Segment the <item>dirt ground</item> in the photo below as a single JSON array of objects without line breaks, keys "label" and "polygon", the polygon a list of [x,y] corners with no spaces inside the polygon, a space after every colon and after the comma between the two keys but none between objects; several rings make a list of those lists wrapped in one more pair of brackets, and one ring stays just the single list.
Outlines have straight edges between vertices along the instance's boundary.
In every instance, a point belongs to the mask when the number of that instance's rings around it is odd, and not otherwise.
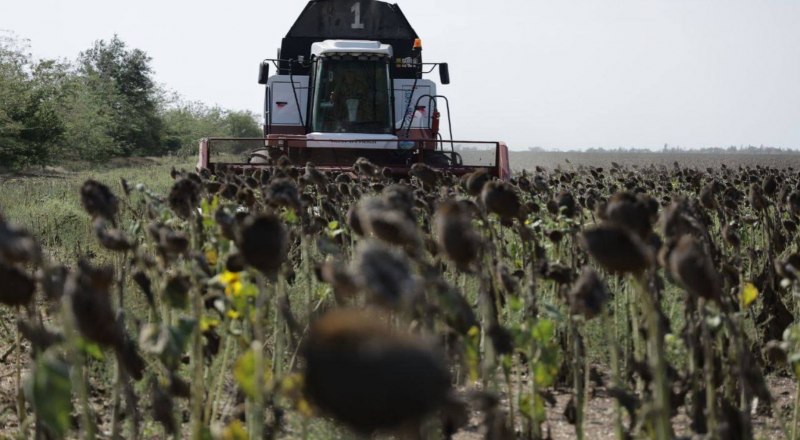
[{"label": "dirt ground", "polygon": [[[598,388],[593,390],[585,408],[584,434],[591,440],[616,440],[613,422],[615,416],[614,399],[609,396],[604,388]],[[564,440],[576,438],[575,427],[567,421],[564,412],[571,397],[567,390],[556,390],[555,395],[557,403],[553,406],[547,408],[547,422],[542,429],[549,430],[551,440]],[[779,411],[788,427],[791,421],[794,402],[796,383],[791,377],[769,377],[768,383],[775,400],[773,413]],[[778,439],[785,438],[779,419],[774,416],[758,415],[753,417],[755,439]],[[468,425],[454,436],[454,440],[483,440],[484,436],[481,428],[482,414],[474,414]],[[672,419],[673,428],[678,438],[691,438],[690,417],[682,411]],[[758,407],[754,407],[755,413]]]},{"label": "dirt ground", "polygon": [[[585,414],[584,431],[591,440],[615,440],[613,421],[614,417],[614,399],[608,396],[604,388],[597,388],[590,391],[591,396],[586,405]],[[15,395],[14,354],[10,352],[11,346],[2,346],[0,350],[0,355],[9,354],[0,364],[0,438],[16,433],[17,425],[15,410]],[[570,399],[569,391],[556,389],[554,394],[556,401],[556,405],[547,407],[547,422],[543,428],[549,432],[551,440],[563,440],[575,438],[575,428],[565,418],[564,411]],[[786,424],[790,423],[796,386],[794,379],[786,377],[773,377],[767,379],[775,401],[773,413],[780,411]],[[785,437],[778,419],[774,416],[754,415],[754,431],[757,439],[777,439]],[[482,413],[475,413],[465,427],[454,436],[454,440],[482,440],[484,436],[481,425],[483,418]],[[690,433],[689,427],[690,417],[684,413],[680,413],[672,419],[676,435],[689,439]],[[93,403],[103,405],[99,401]]]}]

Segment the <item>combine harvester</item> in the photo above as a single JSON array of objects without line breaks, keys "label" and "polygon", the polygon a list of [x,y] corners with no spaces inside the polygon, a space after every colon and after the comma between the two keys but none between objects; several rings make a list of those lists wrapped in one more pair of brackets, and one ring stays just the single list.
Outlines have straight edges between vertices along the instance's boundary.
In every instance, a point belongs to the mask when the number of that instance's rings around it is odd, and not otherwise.
[{"label": "combine harvester", "polygon": [[[260,167],[274,165],[281,156],[287,156],[296,167],[311,162],[322,171],[347,172],[362,157],[398,177],[407,175],[413,165],[419,163],[459,176],[481,169],[500,179],[508,179],[510,175],[507,146],[501,142],[458,141],[453,139],[449,100],[436,92],[436,83],[422,77],[438,68],[441,84],[450,84],[447,63],[422,63],[422,42],[397,5],[374,0],[312,0],[307,5],[282,42],[277,58],[264,60],[260,66],[258,81],[265,86],[264,138],[205,138],[200,143],[198,168],[214,169],[223,164],[228,167]],[[440,110],[446,110],[448,132],[444,136],[440,129]],[[270,76],[270,66],[277,68],[277,75]]]}]

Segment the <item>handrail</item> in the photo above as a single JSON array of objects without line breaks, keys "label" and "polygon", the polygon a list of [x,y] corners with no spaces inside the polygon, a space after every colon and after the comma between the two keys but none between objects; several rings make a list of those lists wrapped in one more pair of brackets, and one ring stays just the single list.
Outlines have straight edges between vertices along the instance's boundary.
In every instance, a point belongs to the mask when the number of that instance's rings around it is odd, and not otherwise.
[{"label": "handrail", "polygon": [[[438,111],[438,103],[435,99],[441,98],[445,100],[446,105],[449,130],[451,146],[451,151],[454,151],[453,139],[453,135],[451,113],[450,109],[449,100],[446,96],[442,95],[434,95],[427,94],[419,96],[414,108],[418,108],[419,103],[422,99],[427,97],[429,99],[428,104],[428,108],[430,108],[432,102],[434,105],[434,109]],[[406,137],[408,137],[411,128],[410,124],[406,132]],[[430,130],[431,126],[429,121],[428,127]]]},{"label": "handrail", "polygon": [[404,142],[427,143],[435,142],[439,143],[452,142],[458,144],[499,144],[501,141],[486,141],[464,140],[446,140],[424,139],[389,139],[383,138],[347,139],[309,139],[304,135],[272,135],[269,137],[210,137],[202,138],[208,141],[263,141],[282,140],[280,139],[315,142],[365,142]]}]

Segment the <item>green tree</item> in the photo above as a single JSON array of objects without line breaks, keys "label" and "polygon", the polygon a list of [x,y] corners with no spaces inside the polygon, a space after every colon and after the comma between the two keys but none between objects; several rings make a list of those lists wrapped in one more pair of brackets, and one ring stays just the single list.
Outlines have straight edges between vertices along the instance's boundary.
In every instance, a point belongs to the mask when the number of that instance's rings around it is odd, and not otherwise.
[{"label": "green tree", "polygon": [[59,150],[62,157],[74,160],[94,162],[102,162],[117,156],[123,155],[123,151],[112,135],[115,122],[113,118],[114,112],[110,103],[103,99],[102,95],[95,92],[85,77],[75,76],[68,86],[69,92],[64,102],[62,118],[64,122],[65,129],[63,147]]},{"label": "green tree", "polygon": [[27,42],[0,31],[0,168],[4,169],[47,164],[56,160],[72,160],[101,162],[116,156],[137,154],[156,155],[171,152],[194,154],[199,139],[206,136],[256,137],[261,135],[261,129],[254,115],[246,111],[233,111],[184,100],[175,94],[167,95],[155,85],[149,57],[140,49],[130,49],[116,36],[109,41],[99,40],[72,64],[62,60],[35,60],[29,55]]},{"label": "green tree", "polygon": [[52,146],[58,142],[64,132],[63,123],[59,116],[59,103],[63,98],[61,85],[68,75],[66,63],[49,60],[34,62],[26,52],[28,46],[7,35],[0,35],[0,100],[3,104],[0,108],[0,165],[9,168],[19,168],[25,166],[47,164],[51,158]]},{"label": "green tree", "polygon": [[0,107],[0,165],[7,167],[16,167],[24,152],[24,144],[20,138],[25,123],[19,119],[20,109],[25,106],[26,96],[26,80],[23,68],[27,61],[21,53],[9,46],[9,41],[0,41],[0,102],[4,103]]},{"label": "green tree", "polygon": [[234,137],[259,137],[263,136],[263,129],[258,123],[255,115],[249,111],[229,111],[226,115],[226,121],[228,128],[228,135]]},{"label": "green tree", "polygon": [[152,78],[151,58],[141,49],[128,49],[126,44],[115,35],[110,41],[97,40],[92,48],[79,55],[79,71],[85,78],[87,87],[97,94],[96,98],[104,102],[110,112],[109,116],[111,123],[109,134],[124,154],[157,154],[161,153],[163,125],[159,112],[158,90]]},{"label": "green tree", "polygon": [[167,100],[168,104],[163,113],[163,117],[165,128],[165,142],[171,151],[175,151],[184,154],[195,154],[198,142],[202,137],[262,137],[262,130],[253,114],[247,111],[228,111],[217,106],[209,107],[197,101],[185,101],[174,95]]}]

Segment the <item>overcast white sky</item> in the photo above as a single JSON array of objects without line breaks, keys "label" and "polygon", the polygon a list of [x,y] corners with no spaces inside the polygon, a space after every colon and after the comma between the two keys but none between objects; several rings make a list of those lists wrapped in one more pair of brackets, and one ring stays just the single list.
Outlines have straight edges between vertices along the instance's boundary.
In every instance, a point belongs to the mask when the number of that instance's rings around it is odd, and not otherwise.
[{"label": "overcast white sky", "polygon": [[[511,148],[660,147],[664,145],[691,147],[741,145],[764,145],[800,148],[800,0],[493,0],[396,0],[422,39],[426,61],[450,61],[452,84],[439,90],[451,98],[456,139],[506,140]],[[132,47],[143,49],[152,57],[157,81],[193,100],[261,113],[263,92],[256,82],[258,62],[275,54],[281,40],[306,3],[301,0],[268,1],[150,0],[0,0],[0,27],[30,40],[35,57],[74,57],[98,39],[109,39],[115,32]]]}]

